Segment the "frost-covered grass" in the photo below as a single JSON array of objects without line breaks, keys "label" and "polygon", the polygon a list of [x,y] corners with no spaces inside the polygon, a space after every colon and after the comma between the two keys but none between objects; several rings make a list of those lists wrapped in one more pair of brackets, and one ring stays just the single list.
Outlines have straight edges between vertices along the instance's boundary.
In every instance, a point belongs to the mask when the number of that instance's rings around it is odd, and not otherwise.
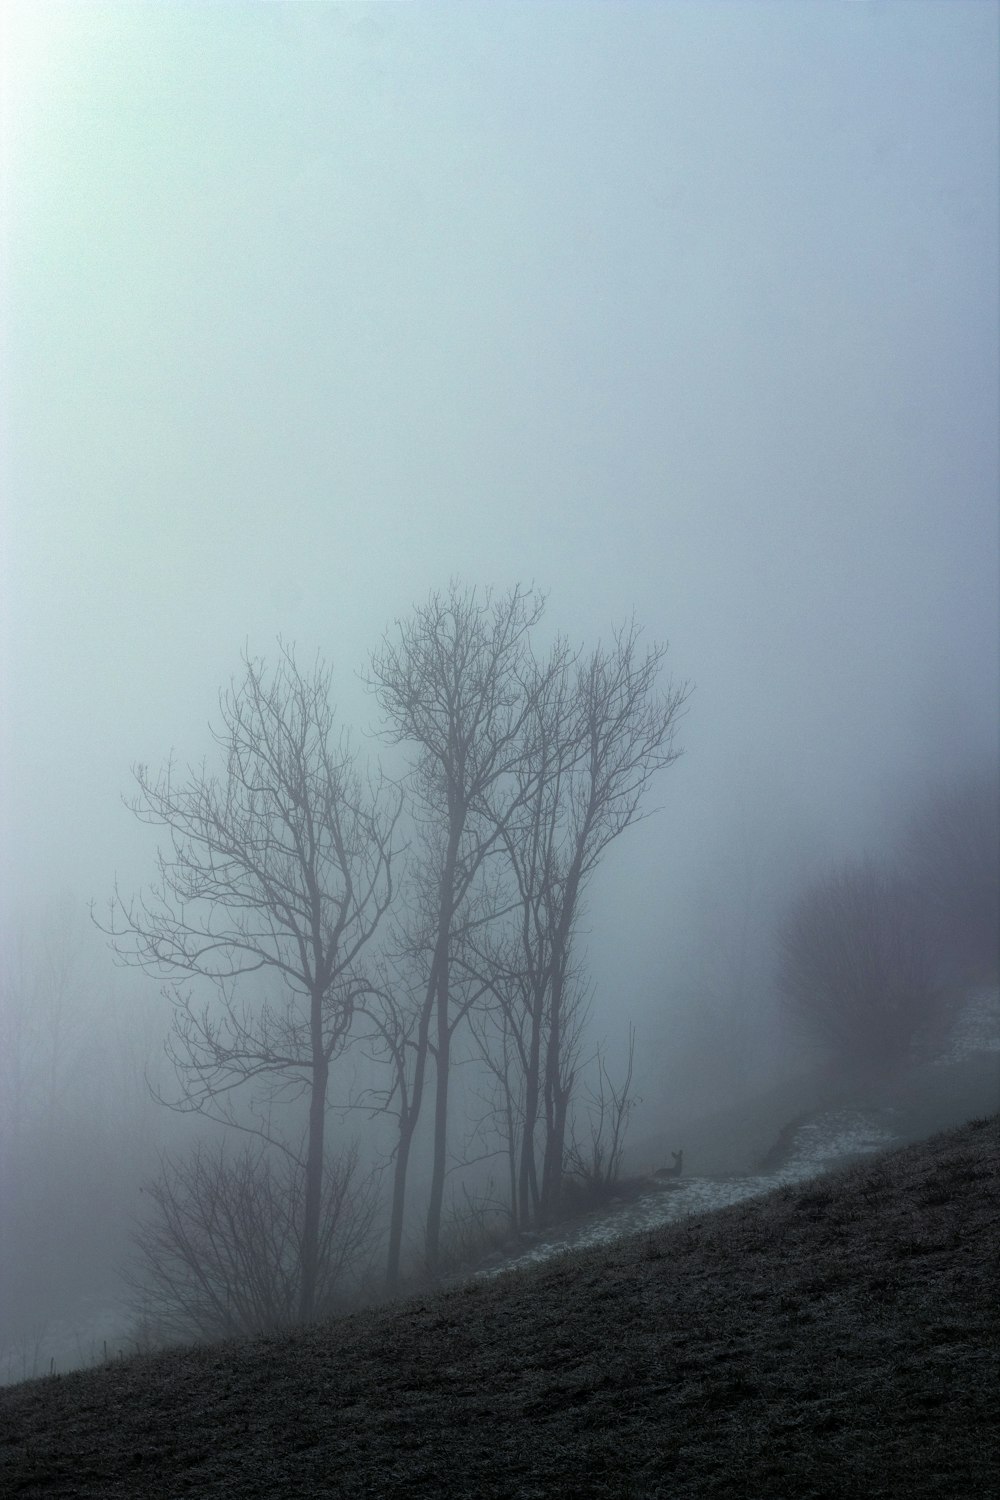
[{"label": "frost-covered grass", "polygon": [[875,1111],[849,1108],[826,1111],[815,1119],[798,1123],[772,1168],[757,1173],[687,1177],[659,1182],[649,1179],[623,1182],[607,1206],[558,1226],[519,1252],[488,1263],[482,1274],[499,1274],[500,1270],[528,1267],[563,1252],[605,1244],[628,1234],[656,1229],[698,1215],[713,1212],[743,1201],[764,1196],[781,1185],[802,1181],[847,1160],[885,1149],[894,1143],[894,1136]]},{"label": "frost-covered grass", "polygon": [[1000,1231],[997,1117],[723,1209],[539,1264],[282,1337],[156,1355],[0,1390],[0,1493],[22,1496],[277,1497],[550,1496],[733,1497],[972,1497],[1000,1492],[994,1425],[1000,1341],[995,1293]]},{"label": "frost-covered grass", "polygon": [[[628,1233],[654,1229],[756,1197],[864,1156],[918,1139],[963,1120],[971,1114],[1000,1107],[1000,993],[994,988],[981,988],[969,994],[943,1051],[935,1060],[909,1068],[894,1082],[884,1080],[868,1090],[868,1098],[815,1109],[787,1123],[755,1171],[698,1174],[662,1181],[635,1179],[620,1184],[610,1202],[557,1226],[528,1245],[491,1258],[484,1274],[537,1263],[557,1253],[600,1245]],[[746,1106],[745,1133],[754,1135],[753,1106]],[[697,1138],[688,1159],[698,1160]]]}]

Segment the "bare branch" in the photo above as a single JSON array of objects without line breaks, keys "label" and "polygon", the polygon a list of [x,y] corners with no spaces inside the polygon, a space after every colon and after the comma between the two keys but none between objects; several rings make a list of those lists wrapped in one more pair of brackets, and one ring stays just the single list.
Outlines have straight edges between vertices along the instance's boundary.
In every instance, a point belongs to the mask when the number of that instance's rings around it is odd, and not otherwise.
[{"label": "bare branch", "polygon": [[318,659],[309,673],[298,669],[293,649],[282,643],[276,670],[245,654],[242,677],[219,696],[220,725],[212,732],[225,768],[219,777],[203,766],[180,773],[172,759],[157,776],[135,767],[136,793],[129,805],[138,820],[164,831],[154,886],[132,901],[116,890],[104,928],[121,962],[167,976],[176,1020],[168,1050],[182,1088],[173,1106],[233,1122],[232,1093],[264,1080],[272,1090],[308,1094],[310,1107],[303,1237],[302,1313],[309,1316],[317,1250],[327,1084],[331,1060],[345,1046],[359,1001],[370,990],[363,960],[394,898],[393,863],[403,793],[383,780],[362,777],[347,733],[336,734],[330,698],[331,672]]}]

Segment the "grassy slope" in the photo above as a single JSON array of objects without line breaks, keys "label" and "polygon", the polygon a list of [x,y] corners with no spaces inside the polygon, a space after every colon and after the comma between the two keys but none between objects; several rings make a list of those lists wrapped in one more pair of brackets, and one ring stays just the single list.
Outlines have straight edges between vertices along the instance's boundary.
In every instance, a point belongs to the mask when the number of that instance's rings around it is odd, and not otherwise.
[{"label": "grassy slope", "polygon": [[538,1496],[791,1497],[972,1497],[1000,1493],[1000,1467],[992,1431],[998,1386],[997,1252],[1000,1239],[997,1117],[717,1214],[545,1265],[277,1338],[166,1354],[0,1390],[0,1493],[5,1496],[286,1497]]}]

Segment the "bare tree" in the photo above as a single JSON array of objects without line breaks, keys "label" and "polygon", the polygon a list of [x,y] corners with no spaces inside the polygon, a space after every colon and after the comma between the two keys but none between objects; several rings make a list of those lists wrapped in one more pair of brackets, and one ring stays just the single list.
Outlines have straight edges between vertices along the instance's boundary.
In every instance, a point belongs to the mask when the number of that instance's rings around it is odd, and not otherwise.
[{"label": "bare tree", "polygon": [[618,1084],[614,1082],[600,1053],[595,1056],[597,1075],[596,1084],[589,1089],[583,1110],[586,1120],[586,1137],[581,1140],[574,1122],[567,1152],[567,1164],[570,1172],[580,1186],[586,1201],[605,1196],[619,1179],[627,1130],[631,1115],[641,1101],[634,1095],[632,1086],[634,1066],[635,1030],[629,1026],[627,1061],[624,1076]]},{"label": "bare tree", "polygon": [[[161,1338],[222,1338],[273,1331],[292,1323],[299,1317],[305,1173],[283,1153],[249,1145],[233,1156],[222,1145],[213,1153],[203,1143],[186,1160],[163,1159],[159,1177],[145,1186],[147,1211],[134,1232],[136,1261],[126,1274],[139,1310]],[[330,1314],[347,1305],[352,1284],[367,1267],[378,1200],[374,1177],[361,1174],[356,1145],[325,1161],[313,1298],[315,1316]]]},{"label": "bare tree", "polygon": [[[533,1198],[538,1219],[552,1215],[561,1195],[569,1104],[575,1079],[573,1059],[579,1029],[572,1016],[579,999],[574,990],[573,939],[586,886],[608,845],[643,816],[642,799],[652,775],[676,761],[675,731],[690,691],[686,684],[659,689],[658,681],[667,648],[654,645],[643,651],[635,622],[615,633],[611,647],[599,647],[582,663],[558,643],[532,694],[519,772],[519,817],[506,823],[503,836],[518,890],[527,1029],[524,1127],[519,1191],[522,1215]],[[536,1130],[542,1105],[546,1122],[540,1185],[535,1162]]]},{"label": "bare tree", "polygon": [[387,1268],[389,1286],[398,1283],[410,1151],[423,1105],[429,1059],[433,1056],[435,1081],[433,1167],[426,1222],[426,1271],[436,1274],[447,1161],[448,1103],[452,1039],[473,995],[454,975],[454,949],[462,934],[493,917],[484,867],[500,846],[502,831],[512,815],[512,773],[517,764],[530,698],[525,689],[529,631],[542,614],[542,598],[518,586],[501,596],[481,595],[453,581],[446,594],[435,593],[389,636],[372,658],[369,683],[389,721],[391,738],[416,747],[410,778],[415,817],[421,831],[422,857],[413,865],[412,918],[404,944],[415,961],[421,984],[414,997],[416,1016],[405,1058],[412,1072],[400,1109]]},{"label": "bare tree", "polygon": [[877,1074],[905,1059],[911,1047],[937,1018],[941,995],[934,984],[930,953],[920,906],[911,888],[888,867],[872,859],[850,862],[807,889],[791,908],[778,934],[778,987],[792,1016],[855,1075]]},{"label": "bare tree", "polygon": [[395,1061],[399,1127],[388,1271],[390,1285],[398,1279],[407,1167],[431,1059],[435,1067],[434,1163],[427,1218],[426,1264],[435,1273],[446,1167],[449,1077],[454,1034],[488,991],[493,1015],[476,1015],[474,1032],[502,1093],[497,1117],[516,1191],[511,1214],[521,1226],[554,1213],[561,1191],[567,1127],[583,1017],[583,986],[571,950],[584,889],[606,846],[642,815],[642,796],[653,774],[677,758],[672,735],[687,695],[687,687],[657,689],[665,648],[642,650],[634,623],[582,664],[561,640],[543,661],[531,654],[529,632],[539,617],[541,602],[517,588],[496,602],[453,584],[446,598],[436,594],[373,660],[371,684],[392,724],[394,737],[418,746],[411,782],[423,844],[404,942],[412,976],[407,1022],[402,1021],[398,986],[386,1013],[385,1042]]},{"label": "bare tree", "polygon": [[[316,1305],[327,1096],[331,1061],[346,1044],[356,1006],[371,986],[362,961],[393,898],[392,865],[400,796],[383,784],[362,780],[346,733],[335,738],[329,671],[319,660],[309,674],[299,670],[292,649],[282,646],[277,669],[269,675],[262,661],[244,656],[244,676],[220,696],[221,728],[212,733],[225,761],[221,777],[202,767],[180,777],[172,761],[155,777],[142,765],[134,770],[139,793],[128,805],[140,821],[165,830],[170,842],[158,851],[158,880],[143,897],[125,901],[116,890],[107,930],[122,961],[168,977],[175,1022],[169,1052],[182,1087],[172,1106],[239,1125],[233,1092],[255,1083],[268,1101],[257,1128],[268,1136],[267,1111],[279,1100],[308,1096],[300,1249],[299,1316],[308,1320]],[[214,992],[212,1003],[202,999],[205,980]]]},{"label": "bare tree", "polygon": [[[537,1120],[539,1104],[537,1094],[541,1030],[538,989],[528,968],[523,964],[519,934],[503,929],[499,934],[485,933],[463,958],[483,975],[490,1002],[470,1010],[470,1032],[478,1056],[486,1070],[487,1078],[482,1125],[498,1137],[506,1159],[510,1228],[522,1230],[536,1221],[539,1203],[533,1150],[525,1151],[528,1117]],[[528,1100],[526,1086],[529,1080],[535,1081],[535,1096]],[[544,1005],[544,985],[540,997]]]}]

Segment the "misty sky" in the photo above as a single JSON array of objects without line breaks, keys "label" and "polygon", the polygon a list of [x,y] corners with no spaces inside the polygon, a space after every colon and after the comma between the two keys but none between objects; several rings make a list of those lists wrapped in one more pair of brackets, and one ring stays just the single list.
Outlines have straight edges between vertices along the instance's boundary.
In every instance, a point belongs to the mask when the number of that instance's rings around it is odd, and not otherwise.
[{"label": "misty sky", "polygon": [[355,677],[384,628],[451,576],[496,588],[532,580],[549,594],[548,624],[589,645],[633,612],[651,637],[669,640],[673,675],[697,684],[681,736],[686,756],[656,787],[664,811],[610,855],[607,931],[592,919],[598,969],[628,985],[683,910],[680,875],[726,862],[731,826],[821,829],[841,853],[864,841],[898,787],[994,737],[997,711],[998,7],[988,0],[714,3],[68,5],[24,0],[5,7],[3,299],[3,861],[7,915],[61,890],[105,900],[117,869],[128,889],[152,875],[152,842],[120,806],[132,762],[202,758],[218,689],[238,669],[241,646],[272,655],[278,633],[333,661],[344,718],[364,730],[377,712]]}]

